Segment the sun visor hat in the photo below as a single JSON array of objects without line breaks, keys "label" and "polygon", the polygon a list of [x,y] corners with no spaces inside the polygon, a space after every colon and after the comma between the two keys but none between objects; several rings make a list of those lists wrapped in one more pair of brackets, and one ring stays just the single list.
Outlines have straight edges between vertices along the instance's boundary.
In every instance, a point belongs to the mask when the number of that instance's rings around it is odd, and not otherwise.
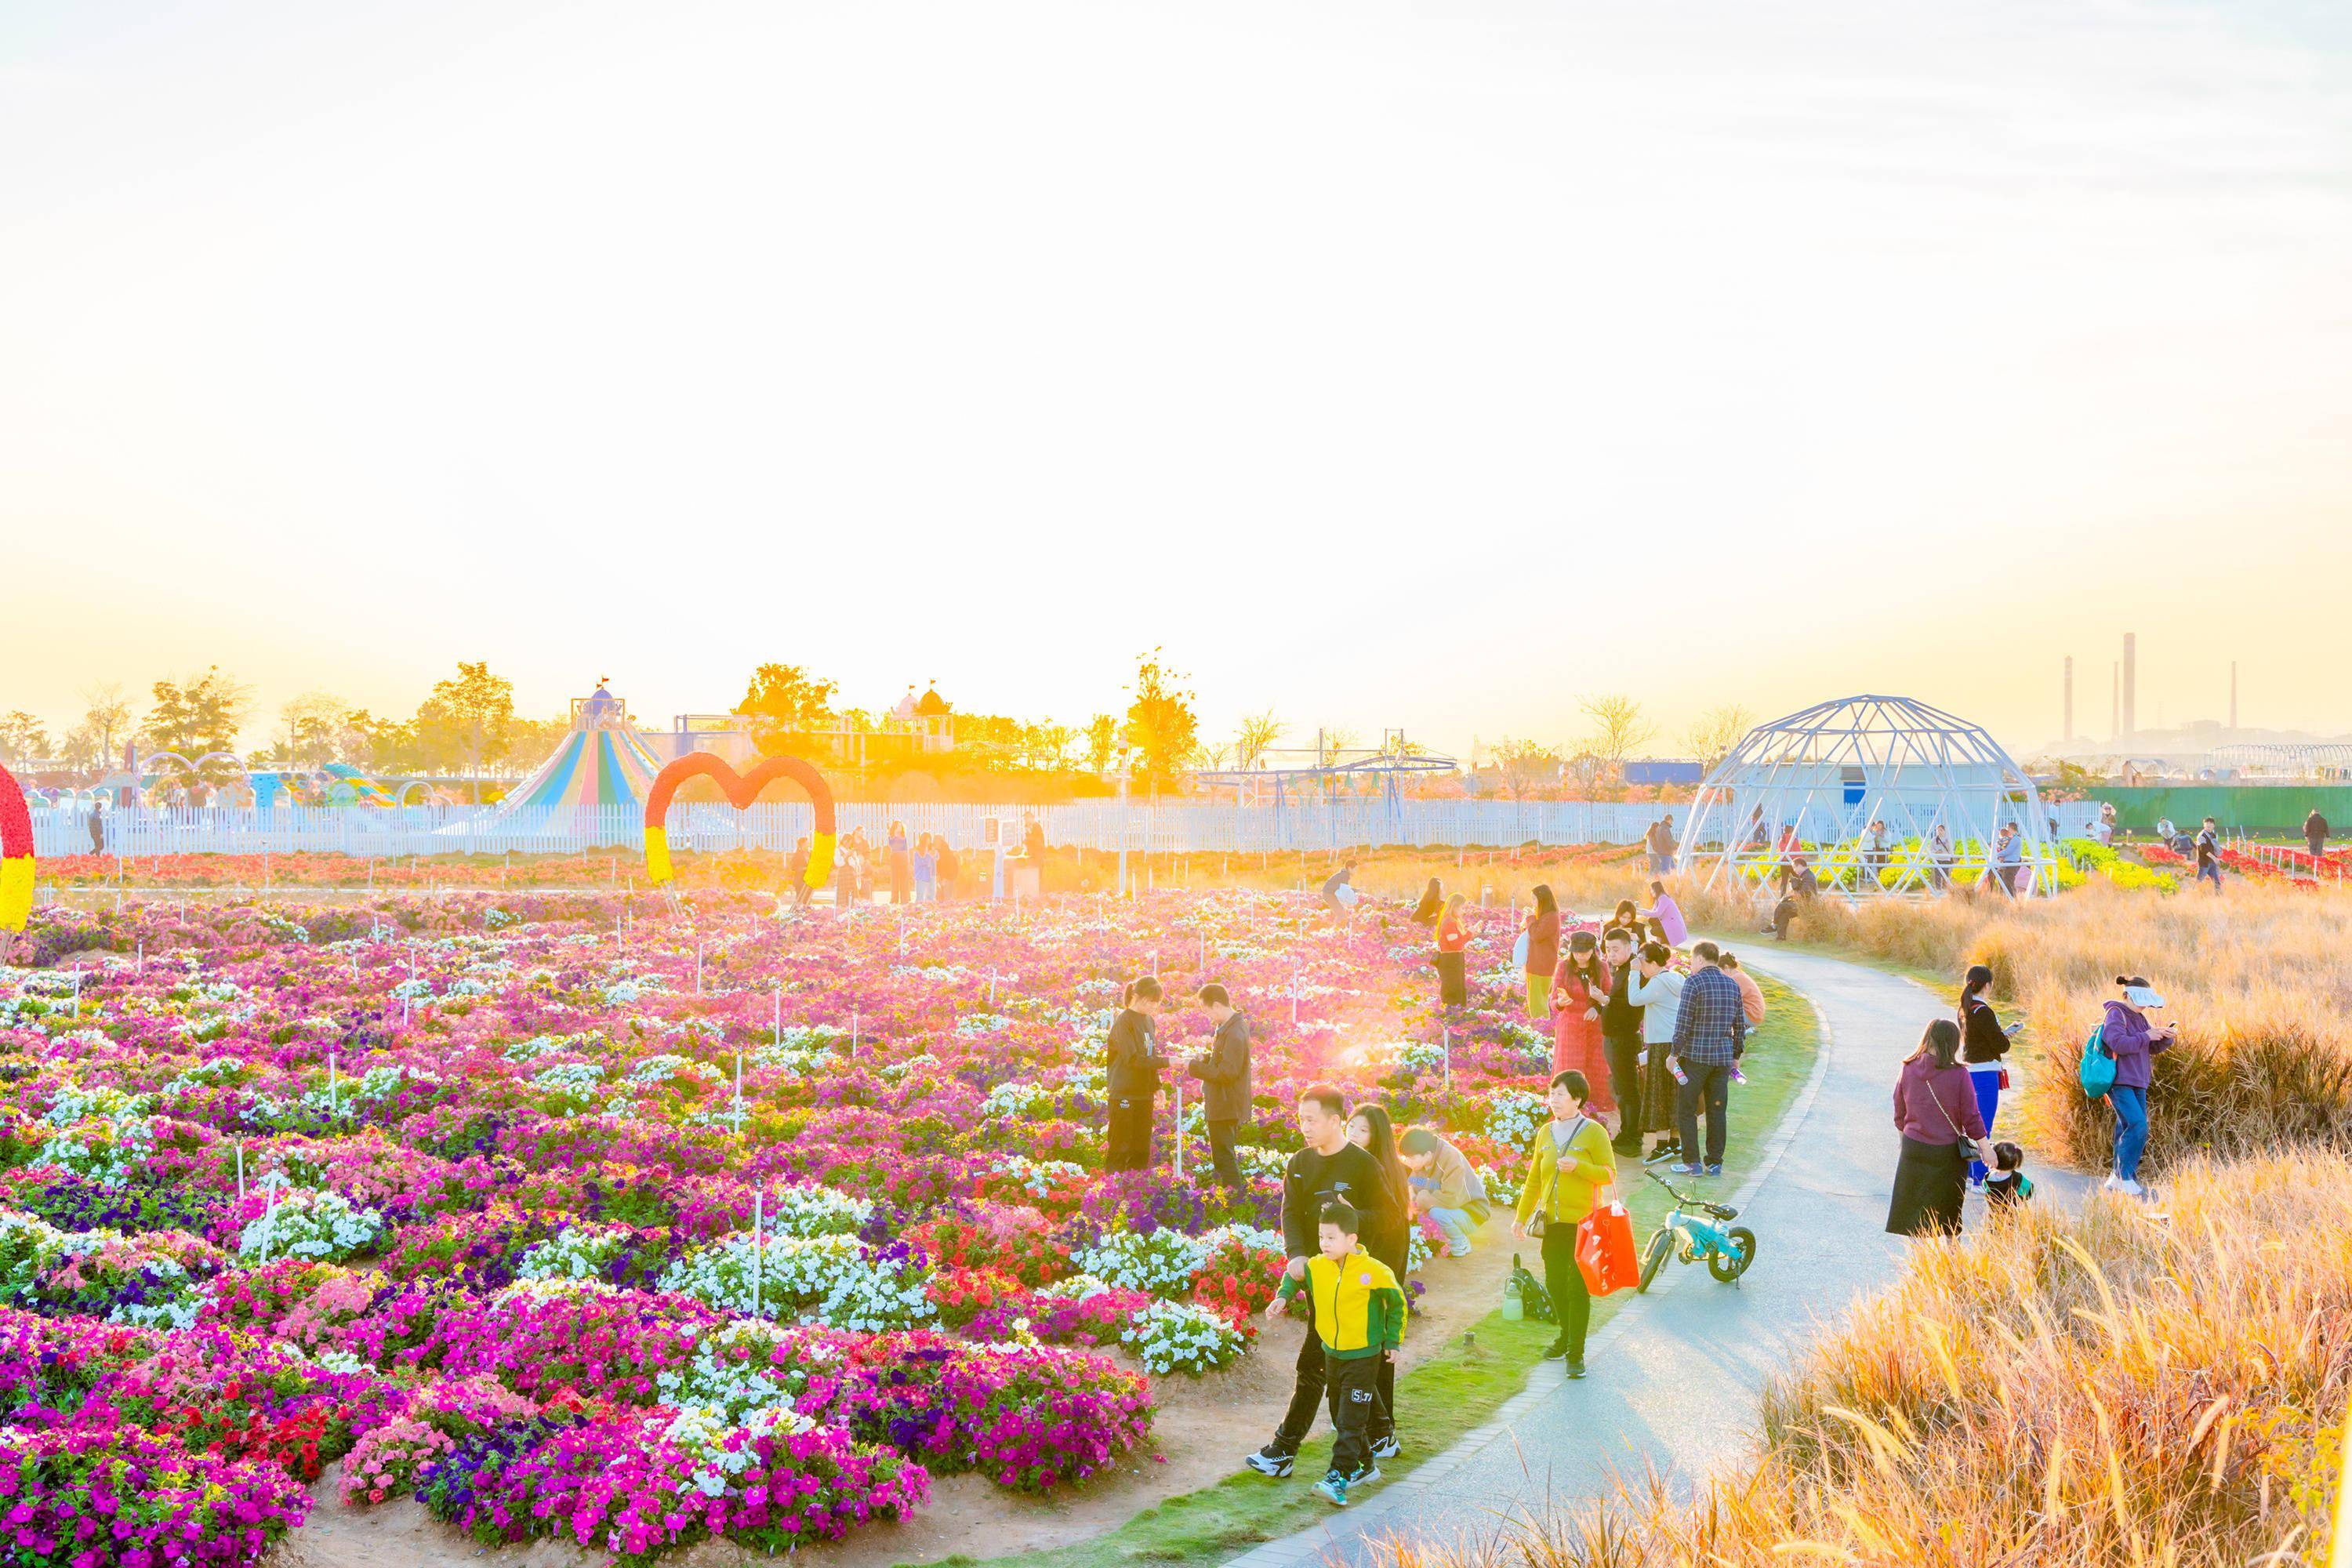
[{"label": "sun visor hat", "polygon": [[2145,984],[2135,984],[2126,987],[2125,997],[2134,1007],[2142,1009],[2161,1008],[2167,1005],[2164,998],[2153,988]]}]

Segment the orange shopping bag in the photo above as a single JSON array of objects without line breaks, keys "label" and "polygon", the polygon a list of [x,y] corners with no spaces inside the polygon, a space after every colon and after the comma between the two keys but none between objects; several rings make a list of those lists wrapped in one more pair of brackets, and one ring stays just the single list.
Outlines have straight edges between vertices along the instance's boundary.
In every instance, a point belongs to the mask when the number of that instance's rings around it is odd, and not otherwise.
[{"label": "orange shopping bag", "polygon": [[1575,1259],[1591,1295],[1601,1296],[1635,1286],[1640,1273],[1631,1215],[1612,1187],[1608,1199],[1579,1225]]}]

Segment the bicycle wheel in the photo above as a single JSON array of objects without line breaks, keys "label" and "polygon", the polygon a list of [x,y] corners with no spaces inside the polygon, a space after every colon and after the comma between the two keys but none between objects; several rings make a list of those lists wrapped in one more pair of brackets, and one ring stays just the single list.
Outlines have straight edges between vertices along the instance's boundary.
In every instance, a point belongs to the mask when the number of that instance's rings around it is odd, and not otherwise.
[{"label": "bicycle wheel", "polygon": [[1645,1292],[1662,1268],[1672,1248],[1672,1236],[1665,1230],[1662,1229],[1652,1236],[1643,1261],[1637,1286],[1637,1294]]},{"label": "bicycle wheel", "polygon": [[1752,1262],[1756,1253],[1757,1240],[1753,1232],[1746,1227],[1734,1226],[1726,1234],[1738,1249],[1736,1256],[1727,1256],[1720,1251],[1710,1251],[1707,1260],[1710,1274],[1720,1282],[1735,1282]]}]

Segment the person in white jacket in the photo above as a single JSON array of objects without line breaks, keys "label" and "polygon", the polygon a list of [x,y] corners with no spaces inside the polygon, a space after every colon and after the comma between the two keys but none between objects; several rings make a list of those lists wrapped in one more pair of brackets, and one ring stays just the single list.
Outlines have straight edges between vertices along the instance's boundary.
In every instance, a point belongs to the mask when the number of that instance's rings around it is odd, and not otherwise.
[{"label": "person in white jacket", "polygon": [[1653,942],[1641,949],[1635,976],[1628,989],[1627,1001],[1643,1007],[1643,1126],[1634,1133],[1659,1132],[1665,1136],[1646,1159],[1654,1161],[1680,1152],[1674,1124],[1677,1086],[1665,1064],[1671,1050],[1685,975],[1670,967],[1674,951],[1663,942]]}]

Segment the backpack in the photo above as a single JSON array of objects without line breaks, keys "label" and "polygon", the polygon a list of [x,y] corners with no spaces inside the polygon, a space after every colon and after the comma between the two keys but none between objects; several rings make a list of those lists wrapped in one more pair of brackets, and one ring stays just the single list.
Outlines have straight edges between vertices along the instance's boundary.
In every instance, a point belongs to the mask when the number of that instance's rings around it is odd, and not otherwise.
[{"label": "backpack", "polygon": [[2116,1074],[2116,1061],[2104,1042],[2104,1022],[2092,1029],[2085,1040],[2078,1069],[2080,1083],[2086,1096],[2094,1100],[2105,1097],[2115,1084]]}]

